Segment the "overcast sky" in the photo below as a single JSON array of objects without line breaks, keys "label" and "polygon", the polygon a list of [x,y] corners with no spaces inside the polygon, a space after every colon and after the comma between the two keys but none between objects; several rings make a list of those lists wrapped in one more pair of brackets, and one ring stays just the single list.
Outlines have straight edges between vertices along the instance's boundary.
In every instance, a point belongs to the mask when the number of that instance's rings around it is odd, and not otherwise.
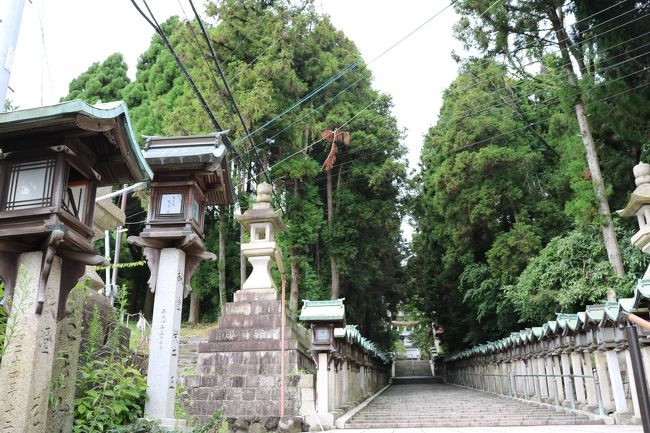
[{"label": "overcast sky", "polygon": [[[134,78],[137,58],[149,45],[153,31],[134,9],[129,0],[102,1],[98,0],[31,0],[26,2],[10,83],[9,99],[22,108],[53,104],[66,94],[68,83],[95,62],[101,61],[114,52],[122,52],[128,64],[130,77]],[[457,67],[450,57],[453,48],[459,51],[459,45],[452,37],[451,27],[457,21],[452,9],[448,9],[372,64],[375,87],[393,97],[395,114],[401,127],[408,130],[404,144],[408,147],[410,167],[416,169],[423,136],[436,119],[441,104],[442,92],[456,76]],[[318,9],[330,15],[334,24],[356,43],[366,61],[371,60],[446,6],[449,0],[315,0]],[[185,0],[148,0],[159,22],[174,14],[183,17],[179,1],[187,12],[192,11]]]}]

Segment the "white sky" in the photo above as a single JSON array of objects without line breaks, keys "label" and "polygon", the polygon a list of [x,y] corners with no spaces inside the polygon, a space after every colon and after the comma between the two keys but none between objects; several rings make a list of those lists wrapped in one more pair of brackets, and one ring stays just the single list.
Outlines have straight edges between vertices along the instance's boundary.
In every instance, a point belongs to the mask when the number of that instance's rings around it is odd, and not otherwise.
[{"label": "white sky", "polygon": [[[10,83],[9,99],[21,108],[52,104],[68,93],[68,83],[95,62],[102,61],[113,52],[122,52],[129,66],[129,76],[134,79],[137,58],[149,45],[153,31],[132,6],[129,0],[100,1],[96,0],[27,0],[25,8]],[[375,87],[393,97],[395,114],[401,127],[408,129],[404,144],[408,147],[410,167],[417,168],[423,136],[436,119],[442,100],[442,92],[456,76],[457,67],[450,57],[452,49],[460,50],[460,45],[453,40],[451,27],[458,20],[450,8],[371,65]],[[331,16],[333,23],[357,44],[365,60],[370,61],[447,5],[449,0],[316,0],[317,7]],[[173,14],[183,16],[178,0],[148,0],[160,23]],[[187,12],[191,12],[186,0],[180,0]],[[198,0],[194,3],[199,7],[202,1]],[[407,228],[406,238],[411,238]]]}]

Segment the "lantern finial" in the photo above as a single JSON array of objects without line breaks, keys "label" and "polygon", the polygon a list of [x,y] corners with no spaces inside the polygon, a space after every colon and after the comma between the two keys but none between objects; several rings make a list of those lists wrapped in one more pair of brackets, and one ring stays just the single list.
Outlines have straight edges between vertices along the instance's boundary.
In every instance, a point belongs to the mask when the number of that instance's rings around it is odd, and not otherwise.
[{"label": "lantern finial", "polygon": [[633,168],[633,172],[635,176],[635,184],[638,186],[650,183],[650,164],[645,163],[641,162]]},{"label": "lantern finial", "polygon": [[257,194],[256,196],[256,200],[253,206],[254,209],[260,209],[271,208],[271,200],[272,186],[268,183],[264,182],[259,184],[258,183],[256,190]]}]

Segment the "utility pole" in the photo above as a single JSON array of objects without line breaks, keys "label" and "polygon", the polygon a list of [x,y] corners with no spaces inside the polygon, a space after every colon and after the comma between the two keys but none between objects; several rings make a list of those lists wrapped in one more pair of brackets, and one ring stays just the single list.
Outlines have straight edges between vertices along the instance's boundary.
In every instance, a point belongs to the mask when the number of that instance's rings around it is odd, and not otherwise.
[{"label": "utility pole", "polygon": [[7,92],[9,85],[9,79],[14,57],[18,36],[24,8],[25,0],[2,0],[0,3],[0,112],[4,111]]}]

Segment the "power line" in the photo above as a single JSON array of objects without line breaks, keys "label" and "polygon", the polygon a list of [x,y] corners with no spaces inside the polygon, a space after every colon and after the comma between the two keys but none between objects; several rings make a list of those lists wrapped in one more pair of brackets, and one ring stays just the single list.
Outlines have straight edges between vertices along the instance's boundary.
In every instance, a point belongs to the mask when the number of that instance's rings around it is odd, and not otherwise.
[{"label": "power line", "polygon": [[[647,14],[646,14],[624,23],[620,25],[589,37],[581,42],[583,44],[600,37],[610,32],[621,28],[648,16]],[[608,48],[614,48],[623,44],[642,37],[647,36],[650,31]],[[525,68],[541,62],[541,60],[534,60],[520,66],[520,68]],[[462,91],[470,90],[480,85],[480,81],[472,85],[461,88]],[[494,60],[487,60],[480,65],[481,68],[490,64]],[[476,79],[480,78],[485,75],[489,74],[489,72],[485,72],[474,77]],[[573,62],[569,62],[559,66],[564,67],[571,65]],[[529,44],[522,48],[525,49],[533,46],[533,44]],[[565,38],[561,41],[567,40]]]},{"label": "power line", "polygon": [[[479,106],[470,111],[462,114],[470,117],[475,116],[499,107],[506,108],[509,103],[515,102],[519,99],[515,95],[510,99],[508,99],[496,104],[489,102]],[[605,72],[632,61],[650,54],[650,50],[631,58],[613,65],[610,65],[588,75],[590,76]],[[557,85],[547,86],[534,92],[526,96],[530,98],[536,95],[541,94],[553,88],[559,87]],[[510,88],[515,89],[525,84],[526,83],[519,81]],[[620,80],[621,77],[595,85],[594,88],[603,84],[603,83]],[[483,81],[483,85],[488,82],[495,84],[489,79]],[[503,90],[495,87],[495,92],[499,93]],[[643,48],[650,45],[649,43],[637,48]],[[641,69],[634,73],[637,73],[645,69]],[[629,76],[635,74],[627,74],[625,78]],[[614,56],[611,58],[618,57],[619,56]],[[455,88],[454,91],[458,91]]]},{"label": "power line", "polygon": [[[529,123],[521,127],[516,128],[512,130],[504,132],[488,138],[476,141],[452,150],[447,153],[449,154],[458,153],[468,148],[483,144],[491,141],[497,138],[511,134],[538,124],[543,122],[548,119],[542,119],[537,121]],[[589,102],[590,105],[594,104],[607,101],[613,98],[630,92],[644,87],[650,85],[650,81],[645,83],[641,84],[634,87],[607,97],[595,101]]]},{"label": "power line", "polygon": [[[213,83],[225,106],[229,106],[226,95],[223,92],[218,82],[214,72],[214,67],[210,62],[201,46],[198,36],[180,0],[177,1],[185,17],[187,25],[191,32],[198,49],[208,69],[211,78]],[[232,111],[232,109],[227,110],[231,120],[234,124],[235,123]]]},{"label": "power line", "polygon": [[[269,171],[285,162],[295,156],[299,154],[304,152],[315,145],[323,141],[325,139],[321,137],[321,138],[288,156],[280,161],[267,168],[267,169],[263,171]],[[339,129],[342,128],[351,122],[375,103],[383,96],[381,95],[375,99],[338,127]],[[254,176],[255,178],[262,174],[258,172],[258,174]]]},{"label": "power line", "polygon": [[[199,90],[182,61],[172,46],[164,32],[158,23],[150,9],[146,0],[142,0],[150,16],[149,18],[138,5],[135,0],[131,0],[131,2],[144,19],[150,24],[163,40],[163,42],[172,55],[177,64],[186,78],[204,110],[217,131],[223,131],[216,118],[212,112],[202,94]],[[238,155],[226,135],[223,138],[224,143],[230,152],[236,157]]]},{"label": "power line", "polygon": [[[193,0],[188,0],[197,20],[204,38],[210,50],[211,55],[216,66],[219,74],[222,80],[233,107],[244,129],[246,136],[250,137],[250,133],[241,113],[241,112],[228,83],[217,56],[213,45],[208,35],[202,20],[197,10],[194,5]],[[255,157],[263,170],[263,165],[258,152],[255,149]],[[266,182],[271,182],[269,176],[265,173]],[[250,140],[252,147],[256,143]]]}]

